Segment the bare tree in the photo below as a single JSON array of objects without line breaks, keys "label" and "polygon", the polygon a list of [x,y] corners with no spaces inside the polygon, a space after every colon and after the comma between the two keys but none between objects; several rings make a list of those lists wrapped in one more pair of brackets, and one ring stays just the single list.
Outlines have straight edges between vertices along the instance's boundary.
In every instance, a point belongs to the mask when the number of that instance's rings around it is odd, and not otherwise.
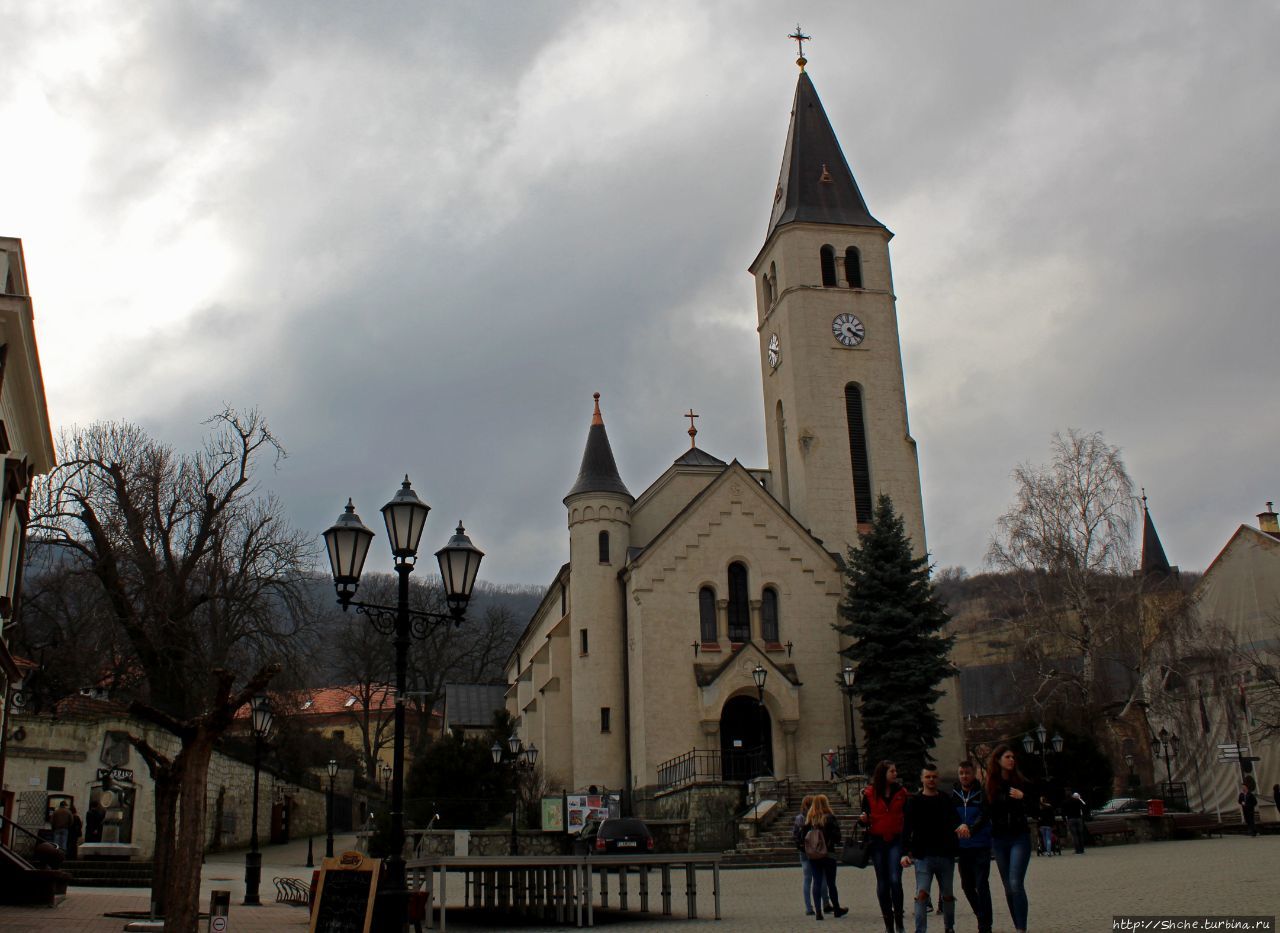
[{"label": "bare tree", "polygon": [[1019,635],[1019,652],[1029,710],[1041,715],[1048,709],[1073,712],[1068,718],[1091,723],[1105,705],[1115,718],[1129,713],[1143,698],[1143,684],[1160,640],[1181,627],[1186,616],[1185,600],[1176,584],[1154,601],[1136,571],[1135,533],[1137,512],[1133,486],[1118,450],[1097,433],[1074,431],[1053,434],[1049,464],[1021,464],[1012,473],[1017,486],[1015,502],[999,519],[988,552],[988,563],[1001,572],[1019,610],[1010,621]]},{"label": "bare tree", "polygon": [[236,711],[274,676],[310,620],[301,584],[314,552],[309,538],[290,528],[277,501],[259,491],[253,476],[262,456],[277,461],[285,452],[258,413],[224,410],[209,420],[211,431],[200,451],[182,455],[128,423],[107,422],[64,433],[59,444],[64,460],[37,486],[29,529],[34,537],[63,546],[97,583],[108,616],[125,641],[144,682],[132,708],[135,714],[175,734],[182,745],[172,758],[133,736],[156,781],[157,843],[153,897],[164,907],[167,930],[190,933],[196,930],[208,765],[215,741],[230,726]]}]

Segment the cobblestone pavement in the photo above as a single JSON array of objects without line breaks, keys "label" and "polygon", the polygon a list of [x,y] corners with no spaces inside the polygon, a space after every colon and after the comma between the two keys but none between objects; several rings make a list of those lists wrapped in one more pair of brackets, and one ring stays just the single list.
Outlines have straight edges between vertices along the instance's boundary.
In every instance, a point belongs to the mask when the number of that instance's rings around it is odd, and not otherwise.
[{"label": "cobblestone pavement", "polygon": [[[1076,933],[1111,930],[1112,915],[1275,915],[1280,907],[1276,868],[1280,863],[1280,835],[1105,846],[1079,855],[1032,859],[1028,880],[1031,930]],[[683,921],[683,881],[674,880],[673,902],[678,929],[713,928],[717,931],[785,931],[814,928],[815,921],[802,915],[799,869],[746,869],[722,871],[722,922],[713,921],[709,873],[699,873],[699,921]],[[263,907],[239,907],[243,894],[243,852],[213,857],[205,866],[202,901],[207,904],[209,890],[219,888],[232,890],[231,932],[236,933],[305,930],[308,924],[305,910],[272,905],[271,876],[282,874],[305,878],[305,843],[264,850]],[[0,931],[10,933],[103,933],[121,931],[124,921],[102,918],[104,910],[146,908],[146,892],[135,890],[119,892],[73,887],[67,900],[56,909],[0,907]],[[841,897],[852,913],[839,920],[828,918],[817,929],[881,930],[871,870],[839,869]],[[449,913],[450,928],[548,930],[556,928],[519,924],[507,918],[472,916],[461,910]],[[673,919],[597,911],[598,926],[637,928],[669,927]],[[993,865],[996,930],[1011,930]],[[977,927],[961,895],[957,908],[957,931],[971,933]],[[461,884],[450,884],[451,905],[460,902]],[[941,931],[941,918],[930,916],[930,930]],[[905,881],[914,881],[908,868]]]}]

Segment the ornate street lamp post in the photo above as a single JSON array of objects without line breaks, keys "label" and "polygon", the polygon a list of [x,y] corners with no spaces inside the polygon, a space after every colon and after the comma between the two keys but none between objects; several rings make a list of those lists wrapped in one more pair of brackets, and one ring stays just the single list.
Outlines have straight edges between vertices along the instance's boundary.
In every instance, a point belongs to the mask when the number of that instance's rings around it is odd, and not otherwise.
[{"label": "ornate street lamp post", "polygon": [[1034,735],[1030,733],[1024,735],[1022,743],[1026,754],[1032,754],[1038,747],[1042,761],[1042,772],[1047,783],[1049,776],[1047,764],[1047,755],[1050,750],[1056,754],[1060,754],[1064,746],[1064,740],[1060,733],[1056,732],[1049,740],[1047,730],[1043,724],[1038,724],[1034,731]]},{"label": "ornate street lamp post", "polygon": [[521,776],[525,771],[532,772],[538,756],[538,749],[532,741],[527,748],[523,746],[517,734],[513,732],[508,738],[506,748],[496,740],[490,749],[493,763],[499,765],[506,759],[512,767],[513,791],[511,834],[509,855],[518,855],[518,840],[517,817],[519,805],[519,787]]},{"label": "ornate street lamp post", "polygon": [[327,771],[329,779],[326,806],[326,849],[325,858],[334,858],[334,837],[333,832],[334,810],[334,783],[338,770],[338,762],[334,759],[330,759],[327,765]]},{"label": "ornate street lamp post", "polygon": [[366,615],[379,633],[394,636],[396,683],[390,819],[391,853],[387,860],[388,883],[385,897],[387,921],[396,932],[402,929],[407,912],[407,889],[405,883],[403,801],[406,678],[410,636],[424,638],[433,627],[444,624],[461,625],[474,587],[483,553],[470,542],[461,523],[446,545],[436,553],[449,612],[443,614],[409,608],[409,576],[415,568],[418,548],[429,508],[413,491],[407,475],[400,489],[381,510],[391,546],[398,578],[397,601],[393,607],[357,602],[354,598],[373,534],[359,519],[350,500],[335,524],[323,532],[339,603],[344,610],[354,606],[357,612]]},{"label": "ornate street lamp post", "polygon": [[1125,753],[1123,757],[1125,763],[1129,770],[1128,779],[1128,787],[1131,794],[1136,795],[1140,783],[1135,768],[1135,756],[1131,753]]},{"label": "ornate street lamp post", "polygon": [[1170,734],[1167,729],[1162,727],[1157,734],[1153,736],[1153,747],[1162,752],[1166,769],[1167,784],[1172,786],[1171,759],[1177,757],[1180,741],[1176,734]]},{"label": "ornate street lamp post", "polygon": [[761,746],[761,774],[765,773],[766,749],[765,744],[767,740],[766,736],[767,716],[763,701],[764,688],[767,677],[767,670],[757,663],[751,673],[753,681],[756,686]]},{"label": "ornate street lamp post", "polygon": [[844,756],[843,771],[845,775],[857,774],[859,770],[859,759],[857,747],[854,704],[856,671],[851,665],[846,664],[842,670],[839,685],[846,696],[849,726],[848,739],[848,746]]},{"label": "ornate street lamp post", "polygon": [[259,694],[250,701],[251,713],[251,725],[254,737],[254,772],[252,802],[250,850],[246,855],[244,906],[260,906],[259,889],[261,873],[261,854],[259,850],[258,823],[260,767],[262,746],[273,725],[273,715],[268,698]]}]

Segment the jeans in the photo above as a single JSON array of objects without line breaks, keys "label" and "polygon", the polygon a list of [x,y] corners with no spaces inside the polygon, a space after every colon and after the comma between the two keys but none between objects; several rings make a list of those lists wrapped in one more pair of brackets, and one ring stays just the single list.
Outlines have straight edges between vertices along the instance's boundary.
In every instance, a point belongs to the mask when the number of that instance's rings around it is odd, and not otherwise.
[{"label": "jeans", "polygon": [[1014,927],[1018,930],[1026,930],[1029,906],[1024,884],[1030,858],[1031,846],[1029,833],[1023,832],[1014,836],[993,835],[993,852],[1004,887],[1006,899]]},{"label": "jeans", "polygon": [[926,933],[928,914],[926,910],[931,886],[934,879],[938,882],[940,894],[940,907],[946,931],[954,928],[955,900],[953,893],[953,880],[954,864],[952,856],[926,856],[916,860],[914,864],[916,876],[916,893],[914,907],[915,933]]},{"label": "jeans", "polygon": [[901,837],[896,837],[890,842],[873,834],[870,854],[877,881],[877,898],[883,915],[901,916],[903,912],[903,892],[901,878]]},{"label": "jeans", "polygon": [[54,843],[65,853],[68,849],[68,845],[69,829],[55,829],[52,834]]},{"label": "jeans", "polygon": [[840,907],[838,892],[836,888],[836,862],[834,858],[828,857],[817,860],[811,860],[813,877],[812,882],[812,892],[813,906],[817,912],[821,912],[826,904],[834,910]]},{"label": "jeans", "polygon": [[1068,823],[1076,854],[1084,854],[1085,831],[1083,818],[1071,818]]},{"label": "jeans", "polygon": [[991,850],[987,848],[960,848],[958,862],[961,887],[976,918],[979,931],[991,931],[993,923],[993,914],[989,878],[991,862]]},{"label": "jeans", "polygon": [[802,851],[799,856],[803,873],[803,885],[802,889],[805,909],[807,914],[813,912],[813,905],[811,897],[811,888],[813,884],[814,872],[813,865]]},{"label": "jeans", "polygon": [[1052,855],[1052,839],[1053,829],[1049,826],[1041,826],[1039,829],[1042,849],[1045,855]]}]

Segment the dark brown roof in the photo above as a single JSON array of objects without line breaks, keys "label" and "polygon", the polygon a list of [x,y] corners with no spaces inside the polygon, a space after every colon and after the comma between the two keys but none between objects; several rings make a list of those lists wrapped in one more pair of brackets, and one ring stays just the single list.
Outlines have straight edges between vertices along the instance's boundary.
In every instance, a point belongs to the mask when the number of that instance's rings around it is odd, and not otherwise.
[{"label": "dark brown roof", "polygon": [[884,228],[882,224],[870,214],[808,74],[801,72],[797,86],[773,210],[770,218],[766,239],[780,226],[794,222],[806,222]]},{"label": "dark brown roof", "polygon": [[1173,573],[1144,499],[1143,512],[1143,528],[1140,573],[1144,580],[1156,582],[1169,578]]},{"label": "dark brown roof", "polygon": [[566,496],[565,501],[578,494],[590,492],[609,492],[618,493],[634,500],[619,474],[599,409],[597,393],[596,407],[578,475],[574,484]]},{"label": "dark brown roof", "polygon": [[727,466],[726,462],[707,453],[696,447],[692,447],[673,462],[677,465],[710,466]]}]

